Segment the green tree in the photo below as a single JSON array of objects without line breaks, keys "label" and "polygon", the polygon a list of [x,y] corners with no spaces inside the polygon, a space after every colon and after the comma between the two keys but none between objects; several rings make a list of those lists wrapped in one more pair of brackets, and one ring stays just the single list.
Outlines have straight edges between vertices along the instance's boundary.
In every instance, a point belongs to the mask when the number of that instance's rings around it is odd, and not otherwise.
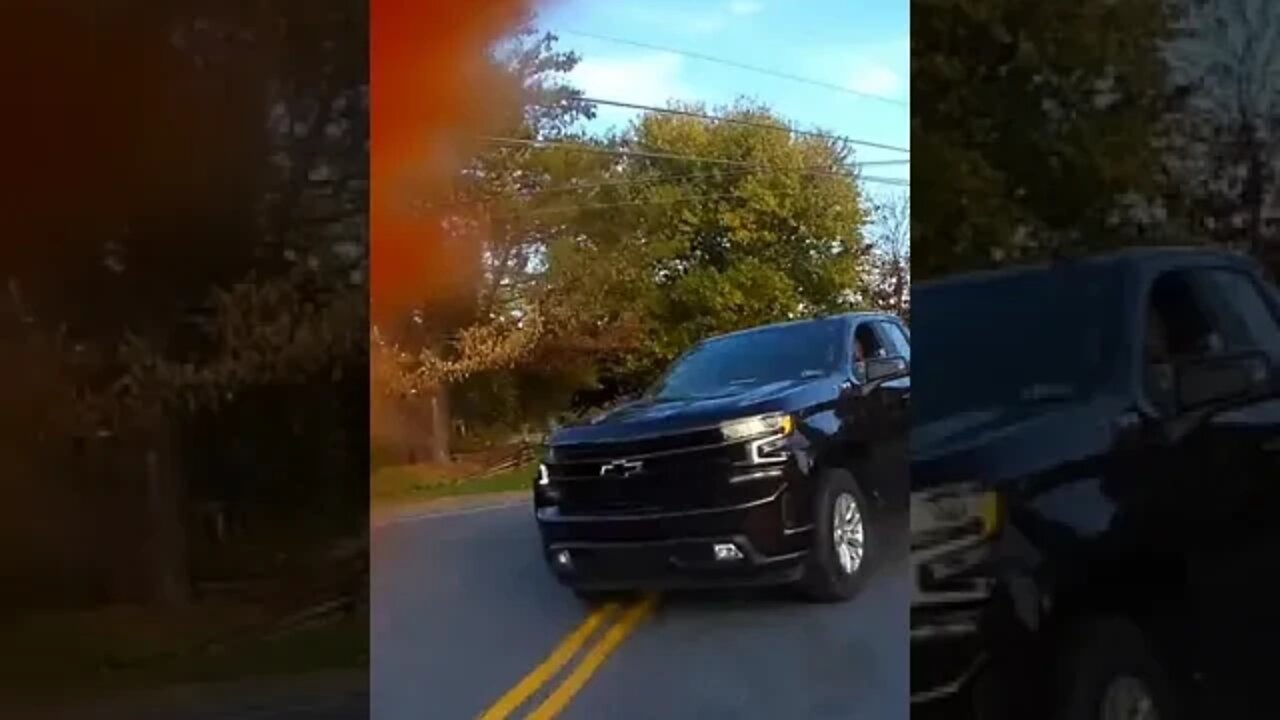
[{"label": "green tree", "polygon": [[1013,0],[918,0],[912,4],[912,90],[926,100],[913,108],[914,183],[922,199],[913,209],[913,276],[916,281],[940,274],[1039,257],[1067,248],[1084,249],[1114,242],[1121,231],[1114,215],[1125,197],[1150,197],[1161,190],[1160,154],[1157,142],[1167,101],[1163,40],[1171,33],[1171,14],[1164,0],[1040,2]]},{"label": "green tree", "polygon": [[[702,337],[764,323],[853,308],[867,295],[870,254],[863,227],[869,213],[850,166],[852,150],[839,140],[790,134],[784,120],[764,106],[741,102],[715,111],[725,123],[663,113],[645,114],[611,144],[624,154],[611,172],[626,182],[599,188],[581,210],[583,236],[600,258],[608,258],[621,293],[614,302],[625,301],[643,309],[649,342],[643,351],[630,353],[616,370],[642,381]],[[705,112],[702,106],[679,106],[686,111]]]},{"label": "green tree", "polygon": [[[871,303],[872,254],[862,228],[870,216],[852,169],[853,151],[839,140],[791,134],[785,122],[767,108],[744,102],[718,110],[728,121],[716,122],[665,113],[647,113],[622,133],[593,138],[574,131],[576,121],[590,114],[577,91],[556,79],[578,60],[554,50],[553,39],[525,34],[497,56],[523,89],[524,112],[512,115],[506,132],[462,171],[451,201],[457,209],[458,236],[474,243],[469,289],[457,304],[428,308],[408,329],[420,339],[415,346],[386,338],[378,344],[390,384],[409,396],[446,389],[460,420],[513,429],[525,423],[537,425],[566,408],[577,391],[605,387],[620,392],[647,382],[665,363],[703,337],[763,323],[841,310]],[[458,424],[440,416],[438,398],[434,426],[445,431]]]}]

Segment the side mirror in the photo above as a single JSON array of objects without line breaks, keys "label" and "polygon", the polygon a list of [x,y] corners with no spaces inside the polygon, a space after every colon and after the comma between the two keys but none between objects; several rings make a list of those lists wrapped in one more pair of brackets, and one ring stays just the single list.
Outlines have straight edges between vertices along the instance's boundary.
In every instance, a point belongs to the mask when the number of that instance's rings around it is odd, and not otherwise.
[{"label": "side mirror", "polygon": [[879,357],[866,359],[864,362],[866,383],[871,383],[893,379],[904,376],[909,372],[909,364],[903,356],[891,356],[889,357]]},{"label": "side mirror", "polygon": [[1175,382],[1177,401],[1180,409],[1189,410],[1215,403],[1246,397],[1266,387],[1271,378],[1271,371],[1268,357],[1261,353],[1251,352],[1227,356],[1196,360],[1178,365],[1175,371]]}]

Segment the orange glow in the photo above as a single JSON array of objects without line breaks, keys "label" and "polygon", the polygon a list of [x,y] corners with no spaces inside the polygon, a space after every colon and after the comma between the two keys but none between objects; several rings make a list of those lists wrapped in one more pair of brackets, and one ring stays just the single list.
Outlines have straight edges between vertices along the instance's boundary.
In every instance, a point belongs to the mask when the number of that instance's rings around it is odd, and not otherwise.
[{"label": "orange glow", "polygon": [[464,290],[476,243],[444,241],[438,216],[418,205],[439,199],[452,174],[475,147],[469,138],[485,134],[500,98],[511,96],[487,62],[487,49],[527,17],[528,3],[518,0],[371,0],[371,78],[370,301],[373,322],[380,323],[396,318],[412,307],[452,297]]}]

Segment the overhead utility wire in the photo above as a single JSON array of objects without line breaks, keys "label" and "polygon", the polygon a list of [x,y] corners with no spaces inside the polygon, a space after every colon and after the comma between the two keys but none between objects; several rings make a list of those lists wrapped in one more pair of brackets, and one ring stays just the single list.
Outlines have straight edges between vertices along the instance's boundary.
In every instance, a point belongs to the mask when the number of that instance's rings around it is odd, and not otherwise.
[{"label": "overhead utility wire", "polygon": [[[488,136],[481,136],[481,140],[493,143],[547,149],[559,148],[591,154],[600,154],[621,157],[636,157],[679,160],[740,167],[754,167],[773,170],[785,170],[789,168],[735,160],[650,151],[613,149],[609,148],[598,148],[575,143]],[[852,176],[850,165],[839,164],[835,167],[844,168],[844,172],[834,168],[827,172],[812,170],[816,174],[825,174],[833,176]],[[881,163],[904,164],[908,161],[877,161]]]},{"label": "overhead utility wire", "polygon": [[697,195],[687,195],[662,199],[654,198],[638,200],[565,206],[544,208],[531,211],[515,210],[495,215],[493,219],[502,219],[510,217],[533,217],[571,211],[575,211],[609,209],[632,206],[650,206],[674,204],[689,201],[700,201],[742,197],[747,197],[743,191],[733,191],[731,192]]},{"label": "overhead utility wire", "polygon": [[[568,183],[521,192],[503,193],[475,199],[438,203],[424,203],[420,207],[462,207],[482,205],[496,200],[533,198],[563,192],[576,192],[603,188],[632,186],[649,183],[704,179],[711,179],[759,173],[790,171],[805,174],[831,175],[829,166],[804,166],[795,169],[765,166],[757,167],[733,168],[716,171],[674,174],[658,174],[653,176],[625,178],[586,183]],[[907,161],[886,161],[895,164]]]},{"label": "overhead utility wire", "polygon": [[[614,100],[589,97],[570,98],[569,102],[610,106],[644,111],[675,116],[686,117],[747,127],[784,132],[799,135],[843,142],[854,145],[910,154],[908,148],[852,138],[847,136],[808,130],[797,129],[785,126],[726,117],[681,109],[667,108]],[[556,103],[533,103],[539,107],[555,109]]]},{"label": "overhead utility wire", "polygon": [[577,30],[556,30],[552,32],[571,35],[640,48],[670,53],[771,76],[791,81],[841,92],[901,107],[909,107],[907,102],[881,95],[859,91],[844,86],[807,77],[693,51]]}]

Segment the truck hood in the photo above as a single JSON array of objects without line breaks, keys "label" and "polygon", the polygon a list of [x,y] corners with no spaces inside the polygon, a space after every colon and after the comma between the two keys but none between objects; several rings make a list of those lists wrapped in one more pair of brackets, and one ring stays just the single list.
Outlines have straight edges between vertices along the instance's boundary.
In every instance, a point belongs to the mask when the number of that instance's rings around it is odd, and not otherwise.
[{"label": "truck hood", "polygon": [[975,482],[985,486],[998,486],[1035,476],[1067,464],[1087,460],[1107,450],[1113,439],[1111,420],[1116,415],[1109,403],[1094,401],[1022,406],[965,412],[913,428],[911,440],[912,490],[921,490],[954,483]]},{"label": "truck hood", "polygon": [[660,400],[649,398],[627,403],[597,417],[588,423],[562,428],[552,435],[549,442],[554,445],[621,441],[704,428],[734,419],[775,412],[795,412],[835,398],[839,391],[840,378],[833,375],[824,377],[789,380],[731,390],[717,396]]}]

